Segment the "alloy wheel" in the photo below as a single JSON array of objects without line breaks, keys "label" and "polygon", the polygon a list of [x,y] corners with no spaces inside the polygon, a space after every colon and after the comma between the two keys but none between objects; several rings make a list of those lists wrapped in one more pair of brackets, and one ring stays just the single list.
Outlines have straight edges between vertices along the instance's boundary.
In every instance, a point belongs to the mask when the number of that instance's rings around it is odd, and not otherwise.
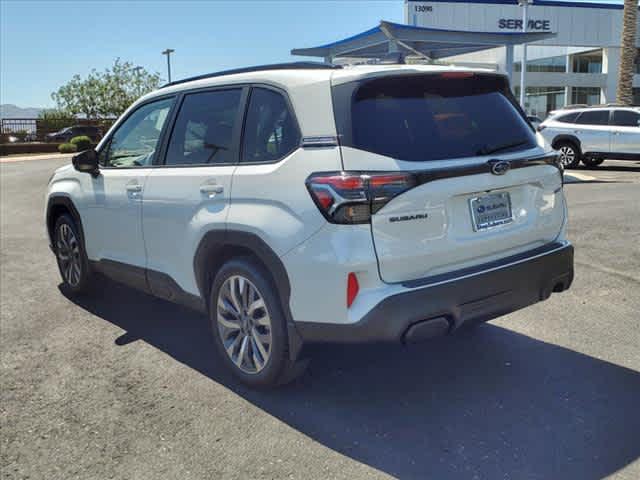
[{"label": "alloy wheel", "polygon": [[567,167],[575,161],[576,155],[575,150],[570,146],[566,145],[561,147],[559,151],[560,155],[560,160],[563,166],[563,167]]},{"label": "alloy wheel", "polygon": [[244,373],[253,374],[260,372],[268,362],[271,353],[272,337],[271,319],[262,295],[253,283],[241,275],[233,275],[226,279],[219,289],[217,301],[217,323],[218,331],[226,353],[233,363]]},{"label": "alloy wheel", "polygon": [[71,227],[67,223],[62,223],[58,231],[56,246],[56,251],[62,275],[65,281],[70,285],[75,287],[80,283],[82,268],[80,246],[76,236]]}]

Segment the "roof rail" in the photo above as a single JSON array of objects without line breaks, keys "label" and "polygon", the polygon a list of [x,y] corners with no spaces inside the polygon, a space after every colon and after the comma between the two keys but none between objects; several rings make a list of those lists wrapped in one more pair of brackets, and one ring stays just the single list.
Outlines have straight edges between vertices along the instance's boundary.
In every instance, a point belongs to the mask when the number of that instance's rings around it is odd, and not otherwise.
[{"label": "roof rail", "polygon": [[560,108],[559,110],[573,109],[582,108],[587,108],[590,106],[586,104],[569,104],[571,105],[566,105]]},{"label": "roof rail", "polygon": [[229,75],[254,72],[274,70],[314,70],[337,69],[341,69],[343,66],[330,64],[319,62],[303,61],[301,62],[294,62],[262,65],[250,67],[226,70],[217,72],[190,77],[165,84],[161,88],[193,81]]},{"label": "roof rail", "polygon": [[576,109],[583,108],[600,108],[623,107],[627,107],[635,108],[639,106],[635,104],[626,104],[611,102],[613,103],[597,104],[591,105],[583,104],[579,104],[567,105],[556,110]]},{"label": "roof rail", "polygon": [[623,107],[628,105],[613,102],[615,103],[596,104],[588,106],[591,107],[596,108],[611,107]]}]

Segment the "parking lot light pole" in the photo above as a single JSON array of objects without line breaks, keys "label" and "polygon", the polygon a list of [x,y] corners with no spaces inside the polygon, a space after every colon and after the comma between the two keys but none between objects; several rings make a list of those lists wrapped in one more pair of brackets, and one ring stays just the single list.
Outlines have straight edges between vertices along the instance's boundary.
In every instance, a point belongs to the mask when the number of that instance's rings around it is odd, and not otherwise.
[{"label": "parking lot light pole", "polygon": [[[526,42],[522,44],[521,74],[520,83],[520,102],[522,109],[526,111],[525,106],[525,78],[526,74],[527,54],[527,46]],[[522,25],[522,29],[523,33],[527,33],[528,11],[528,5],[533,4],[533,0],[518,0],[518,4],[523,8]]]},{"label": "parking lot light pole", "polygon": [[171,81],[171,73],[170,56],[175,50],[173,49],[169,49],[169,48],[161,52],[162,54],[167,56],[167,65],[168,79],[168,83],[172,82]]}]

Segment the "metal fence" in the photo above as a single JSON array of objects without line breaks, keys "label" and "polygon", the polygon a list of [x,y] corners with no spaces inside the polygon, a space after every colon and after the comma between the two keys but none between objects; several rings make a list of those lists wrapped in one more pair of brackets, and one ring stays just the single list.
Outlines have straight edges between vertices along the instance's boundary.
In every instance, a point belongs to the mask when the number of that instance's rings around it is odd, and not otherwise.
[{"label": "metal fence", "polygon": [[46,120],[34,118],[12,118],[10,119],[0,119],[0,143],[4,143],[8,141],[9,136],[17,137],[18,141],[24,142],[37,141],[45,141],[47,134],[56,132],[66,127],[79,125],[86,126],[95,126],[100,128],[104,134],[117,119],[50,119]]}]

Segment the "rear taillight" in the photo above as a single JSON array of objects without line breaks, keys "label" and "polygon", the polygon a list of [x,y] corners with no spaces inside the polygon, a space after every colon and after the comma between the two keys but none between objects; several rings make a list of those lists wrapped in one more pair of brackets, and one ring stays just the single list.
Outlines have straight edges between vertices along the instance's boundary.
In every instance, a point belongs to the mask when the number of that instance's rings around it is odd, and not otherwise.
[{"label": "rear taillight", "polygon": [[350,224],[369,223],[372,214],[374,214],[393,198],[416,185],[416,179],[414,175],[407,173],[330,172],[311,175],[307,180],[306,185],[317,206],[328,221],[341,224]]},{"label": "rear taillight", "polygon": [[448,72],[443,72],[439,74],[440,78],[447,79],[462,79],[471,78],[475,76],[475,72],[455,71],[452,71]]}]

